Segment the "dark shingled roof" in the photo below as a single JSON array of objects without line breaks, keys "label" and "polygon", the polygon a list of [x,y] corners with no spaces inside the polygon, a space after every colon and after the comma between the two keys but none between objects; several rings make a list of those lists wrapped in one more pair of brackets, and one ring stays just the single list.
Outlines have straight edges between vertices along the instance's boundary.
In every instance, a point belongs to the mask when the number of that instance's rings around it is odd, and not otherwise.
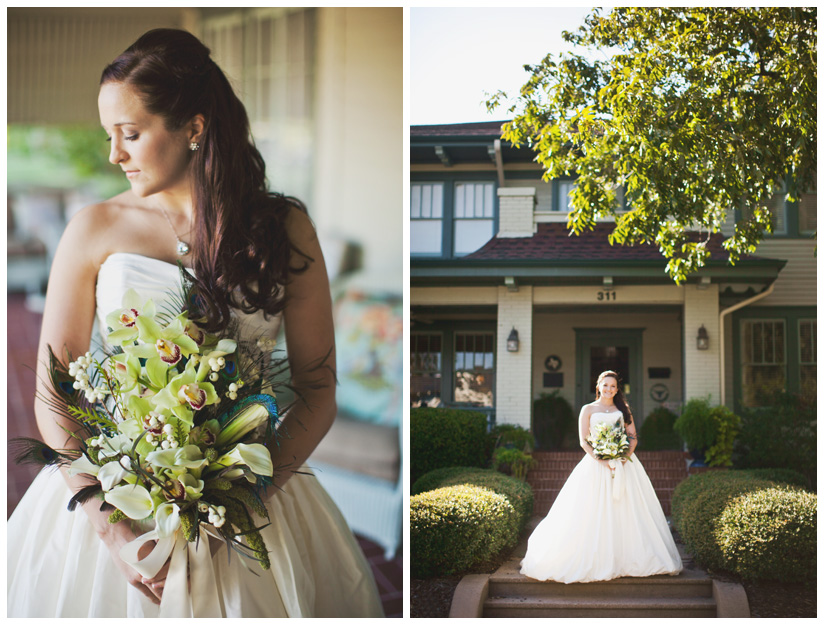
[{"label": "dark shingled roof", "polygon": [[[495,237],[477,251],[464,257],[467,260],[574,261],[578,260],[597,261],[665,261],[657,246],[649,244],[632,246],[622,245],[610,245],[608,238],[614,227],[614,223],[598,223],[593,230],[588,230],[579,235],[571,234],[564,222],[538,223],[537,231],[532,237],[514,238]],[[728,261],[728,252],[722,247],[723,235],[718,233],[711,236],[707,246],[713,261]],[[699,233],[690,233],[694,241],[699,240]],[[742,260],[756,259],[752,256],[745,256]]]},{"label": "dark shingled roof", "polygon": [[501,134],[501,127],[506,121],[481,122],[458,124],[424,125],[410,126],[410,135],[412,138],[417,137],[491,137],[499,138]]}]

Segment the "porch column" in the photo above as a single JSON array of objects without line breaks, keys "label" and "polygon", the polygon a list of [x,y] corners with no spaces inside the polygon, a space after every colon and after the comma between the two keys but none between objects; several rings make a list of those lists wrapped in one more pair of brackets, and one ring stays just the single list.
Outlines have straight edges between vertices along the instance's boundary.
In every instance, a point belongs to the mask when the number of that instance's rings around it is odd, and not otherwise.
[{"label": "porch column", "polygon": [[[684,373],[685,378],[684,401],[697,397],[709,397],[712,405],[720,402],[720,382],[722,374],[719,368],[720,343],[719,316],[719,291],[718,284],[710,284],[703,290],[694,285],[685,285],[683,337],[684,335]],[[697,345],[697,337],[702,326],[707,330],[709,342],[708,350],[698,350]]]},{"label": "porch column", "polygon": [[534,215],[536,188],[532,187],[506,188],[501,186],[497,192],[499,199],[499,228],[498,237],[517,238],[532,237],[536,230]]},{"label": "porch column", "polygon": [[[496,419],[497,423],[513,423],[529,429],[531,424],[532,384],[532,334],[533,286],[515,286],[516,292],[502,286],[498,288],[497,349],[495,400]],[[519,347],[518,352],[508,352],[507,347],[507,339],[514,327],[518,333]]]}]

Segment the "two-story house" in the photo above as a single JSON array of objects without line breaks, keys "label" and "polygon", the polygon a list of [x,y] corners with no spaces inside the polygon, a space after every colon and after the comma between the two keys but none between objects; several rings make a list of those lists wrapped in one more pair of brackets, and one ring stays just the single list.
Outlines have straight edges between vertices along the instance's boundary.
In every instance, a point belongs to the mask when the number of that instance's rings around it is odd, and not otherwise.
[{"label": "two-story house", "polygon": [[813,395],[816,369],[815,191],[790,204],[780,192],[771,199],[777,226],[753,254],[730,266],[721,243],[741,214],[731,211],[723,232],[710,238],[711,259],[703,269],[678,286],[665,273],[666,262],[655,246],[610,246],[611,220],[580,236],[570,234],[566,226],[571,179],[544,180],[530,148],[517,149],[500,138],[501,121],[480,123],[412,127],[410,142],[410,216],[411,406],[461,406],[488,411],[498,421],[530,427],[532,402],[542,394],[558,390],[576,409],[594,398],[596,375],[607,368],[619,371],[638,422],[660,404],[676,409],[689,398],[702,397],[736,408],[759,405],[765,392],[779,388]]}]

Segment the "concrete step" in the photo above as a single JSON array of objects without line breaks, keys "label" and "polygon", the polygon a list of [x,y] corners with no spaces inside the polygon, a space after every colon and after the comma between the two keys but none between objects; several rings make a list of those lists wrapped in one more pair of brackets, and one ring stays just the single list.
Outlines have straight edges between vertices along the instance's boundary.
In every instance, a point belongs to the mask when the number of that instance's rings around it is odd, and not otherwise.
[{"label": "concrete step", "polygon": [[504,563],[489,579],[489,597],[559,597],[578,598],[583,597],[606,598],[641,597],[678,598],[712,597],[712,581],[703,570],[685,569],[678,576],[660,575],[640,578],[628,577],[610,580],[568,584],[551,581],[540,581],[523,576],[520,572],[520,557]]},{"label": "concrete step", "polygon": [[484,603],[483,616],[493,618],[499,617],[520,618],[552,617],[557,618],[569,617],[644,618],[678,618],[690,617],[695,618],[716,617],[717,612],[716,601],[712,598],[699,597],[693,598],[617,598],[603,599],[588,597],[581,598],[563,597],[549,597],[531,598],[507,597],[505,598],[488,598]]}]

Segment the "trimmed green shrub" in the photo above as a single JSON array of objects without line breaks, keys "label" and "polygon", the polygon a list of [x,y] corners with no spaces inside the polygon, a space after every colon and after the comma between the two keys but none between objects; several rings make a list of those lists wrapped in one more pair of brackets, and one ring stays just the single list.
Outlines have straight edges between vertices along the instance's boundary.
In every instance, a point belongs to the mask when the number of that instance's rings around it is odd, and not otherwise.
[{"label": "trimmed green shrub", "polygon": [[804,489],[809,489],[809,481],[804,475],[792,469],[776,468],[766,468],[762,469],[741,470],[743,473],[750,475],[756,478],[772,481],[777,483],[800,487]]},{"label": "trimmed green shrub", "polygon": [[727,569],[746,579],[755,580],[776,580],[786,582],[813,582],[816,578],[816,495],[805,491],[778,486],[741,495],[729,503],[719,517],[717,536],[722,557]]},{"label": "trimmed green shrub", "polygon": [[456,467],[436,470],[424,476],[415,483],[410,504],[411,573],[418,578],[459,573],[492,558],[505,549],[514,547],[532,511],[533,495],[529,486],[525,483],[491,470]]},{"label": "trimmed green shrub", "polygon": [[678,417],[674,412],[664,407],[657,407],[646,416],[639,431],[639,450],[682,450],[682,441],[679,436],[674,430],[673,426]]},{"label": "trimmed green shrub", "polygon": [[[815,576],[816,544],[816,496],[792,486],[767,480],[751,472],[733,471],[712,471],[690,477],[677,486],[672,501],[672,520],[687,549],[701,565],[708,568],[732,572],[746,579],[796,581]],[[796,570],[806,574],[797,577]]]},{"label": "trimmed green shrub", "polygon": [[533,403],[532,430],[535,436],[537,448],[541,450],[562,449],[573,449],[578,447],[578,432],[575,412],[570,403],[557,390],[549,394],[543,393]]},{"label": "trimmed green shrub", "polygon": [[816,446],[816,416],[815,405],[798,396],[787,393],[777,393],[771,399],[771,405],[765,408],[745,410],[742,416],[743,420],[741,432],[736,441],[734,453],[734,467],[739,468],[786,468],[795,470],[807,478],[807,486],[814,488],[816,484],[817,455]]},{"label": "trimmed green shrub", "polygon": [[460,466],[488,467],[492,451],[492,442],[487,430],[486,414],[474,411],[440,408],[413,408],[410,413],[410,462],[411,478],[413,482],[428,472],[441,467]]}]

